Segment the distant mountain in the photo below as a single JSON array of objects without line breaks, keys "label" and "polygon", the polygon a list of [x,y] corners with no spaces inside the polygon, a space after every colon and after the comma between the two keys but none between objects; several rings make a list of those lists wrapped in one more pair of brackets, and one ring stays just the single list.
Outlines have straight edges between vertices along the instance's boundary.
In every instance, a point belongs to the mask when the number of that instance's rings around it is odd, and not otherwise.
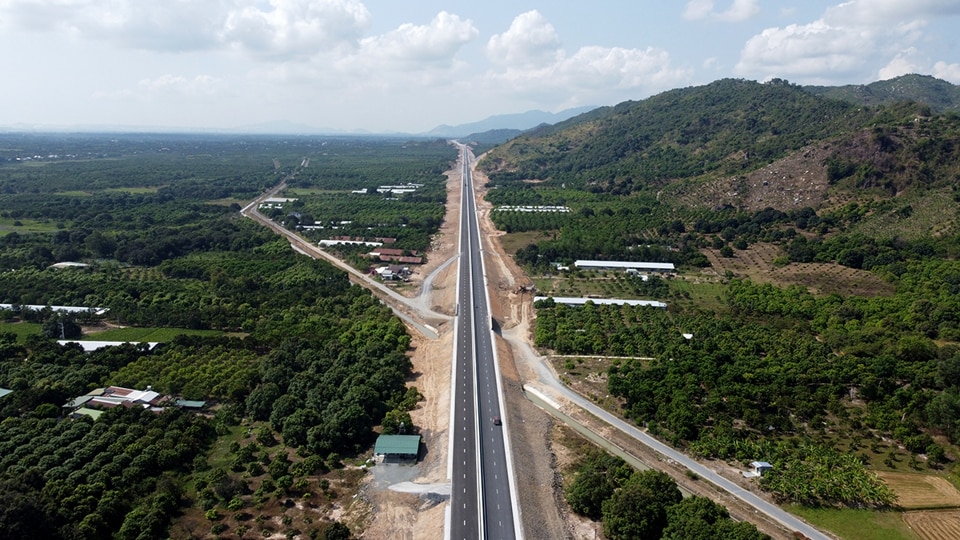
[{"label": "distant mountain", "polygon": [[563,121],[596,108],[591,106],[569,109],[555,113],[551,113],[539,110],[534,110],[523,113],[498,115],[492,116],[480,121],[455,126],[443,125],[437,127],[426,133],[426,135],[439,137],[454,138],[461,138],[471,134],[477,134],[495,130],[510,129],[522,131],[536,127],[542,124],[551,124]]},{"label": "distant mountain", "polygon": [[492,145],[502,144],[517,136],[521,135],[525,131],[517,129],[495,129],[479,133],[473,133],[464,137],[460,137],[461,141],[469,144]]},{"label": "distant mountain", "polygon": [[865,105],[876,105],[907,101],[912,101],[929,105],[934,112],[941,112],[952,110],[960,110],[960,87],[949,82],[926,75],[910,74],[890,79],[871,83],[867,85],[849,85],[832,87],[824,86],[803,86],[804,90],[815,95]]}]

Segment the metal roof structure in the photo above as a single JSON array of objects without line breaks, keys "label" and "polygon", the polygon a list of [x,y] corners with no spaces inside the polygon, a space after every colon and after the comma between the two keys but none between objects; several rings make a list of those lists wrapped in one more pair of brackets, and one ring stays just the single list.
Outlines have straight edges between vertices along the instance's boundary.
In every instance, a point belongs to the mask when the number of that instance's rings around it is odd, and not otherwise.
[{"label": "metal roof structure", "polygon": [[558,304],[582,306],[589,302],[599,305],[619,305],[646,306],[667,309],[667,304],[659,301],[643,300],[617,299],[586,298],[572,297],[555,297],[535,296],[534,302],[551,298]]},{"label": "metal roof structure", "polygon": [[375,455],[397,456],[397,455],[414,457],[418,455],[421,435],[380,435],[377,439],[374,451]]},{"label": "metal roof structure", "polygon": [[106,341],[84,340],[58,340],[57,343],[61,345],[66,345],[71,343],[75,343],[80,345],[84,352],[91,352],[106,347],[123,345],[129,343],[137,344],[146,343],[148,350],[151,350],[157,346],[160,342],[147,342],[125,341]]},{"label": "metal roof structure", "polygon": [[175,406],[179,407],[191,409],[198,409],[202,408],[206,406],[206,401],[194,400],[189,400],[179,399],[175,401]]},{"label": "metal roof structure", "polygon": [[588,260],[578,260],[573,264],[579,268],[583,268],[602,269],[606,268],[613,269],[631,269],[651,271],[674,271],[676,266],[672,263],[646,262],[610,261]]},{"label": "metal roof structure", "polygon": [[0,388],[0,397],[3,397],[13,392],[13,390],[2,388]]},{"label": "metal roof structure", "polygon": [[28,305],[0,304],[0,309],[9,310],[13,310],[17,305],[21,309],[25,309],[35,311],[41,311],[47,308],[54,312],[77,313],[92,313],[98,315],[103,315],[109,311],[109,308],[95,307],[72,306],[36,305]]}]

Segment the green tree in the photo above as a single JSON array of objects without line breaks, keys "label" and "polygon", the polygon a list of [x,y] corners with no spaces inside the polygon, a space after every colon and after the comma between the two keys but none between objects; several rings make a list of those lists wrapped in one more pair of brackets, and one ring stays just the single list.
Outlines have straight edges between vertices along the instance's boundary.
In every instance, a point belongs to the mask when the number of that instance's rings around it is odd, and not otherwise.
[{"label": "green tree", "polygon": [[565,499],[574,512],[588,517],[594,520],[600,520],[602,516],[602,506],[604,501],[611,497],[621,482],[629,477],[632,469],[620,458],[598,451],[586,457],[583,464],[579,469],[573,481],[568,487],[565,494]]},{"label": "green tree", "polygon": [[41,332],[44,337],[59,339],[76,339],[82,336],[82,331],[81,327],[77,322],[75,316],[71,314],[55,313],[44,322],[42,326]]},{"label": "green tree", "polygon": [[602,518],[604,533],[610,540],[627,540],[651,538],[659,538],[667,524],[667,508],[682,501],[682,495],[674,481],[662,471],[647,470],[634,473],[628,481],[602,504]]},{"label": "green tree", "polygon": [[352,534],[348,526],[339,521],[335,521],[324,530],[320,537],[323,540],[349,540],[352,538]]},{"label": "green tree", "polygon": [[694,496],[685,499],[667,509],[668,526],[664,529],[662,539],[667,540],[727,540],[733,538],[745,540],[752,539],[759,540],[766,537],[751,524],[745,523],[746,527],[731,527],[734,523],[729,517],[728,511],[722,506],[704,497]]}]

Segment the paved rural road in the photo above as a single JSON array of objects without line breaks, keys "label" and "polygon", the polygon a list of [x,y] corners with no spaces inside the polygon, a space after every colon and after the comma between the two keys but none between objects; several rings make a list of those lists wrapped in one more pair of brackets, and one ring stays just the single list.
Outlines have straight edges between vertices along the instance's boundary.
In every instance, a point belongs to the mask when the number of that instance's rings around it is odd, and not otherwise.
[{"label": "paved rural road", "polygon": [[[570,389],[557,378],[554,372],[541,361],[535,368],[540,382],[593,415],[662,455],[665,459],[672,460],[723,490],[731,494],[789,530],[799,532],[812,540],[834,540],[831,536],[825,534],[804,521],[778,507],[732,481],[725,478],[713,470],[690,458],[681,452],[661,442],[644,431],[612,414]],[[532,356],[538,356],[531,349]]]},{"label": "paved rural road", "polygon": [[501,423],[500,381],[493,347],[491,322],[481,256],[479,233],[470,167],[471,153],[461,144],[462,194],[460,237],[460,263],[457,288],[457,311],[453,373],[454,394],[451,404],[450,459],[449,470],[452,486],[447,538],[457,540],[521,538],[518,515],[514,513],[515,501],[511,487],[512,466],[506,434],[508,425]]},{"label": "paved rural road", "polygon": [[358,283],[377,293],[384,302],[393,309],[394,313],[414,326],[424,335],[435,340],[438,334],[434,325],[441,324],[450,320],[449,316],[429,310],[423,300],[407,298],[314,245],[294,232],[288,230],[258,211],[260,204],[267,199],[275,196],[286,188],[286,178],[284,181],[263,194],[241,209],[241,214],[262,224],[288,239],[294,249],[305,255],[326,260],[335,266],[347,272],[353,282]]}]

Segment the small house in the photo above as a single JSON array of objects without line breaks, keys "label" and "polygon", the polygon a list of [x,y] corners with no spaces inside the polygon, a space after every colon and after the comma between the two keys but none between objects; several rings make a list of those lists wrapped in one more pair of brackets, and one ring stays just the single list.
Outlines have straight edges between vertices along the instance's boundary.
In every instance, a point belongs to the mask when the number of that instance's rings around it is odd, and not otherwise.
[{"label": "small house", "polygon": [[764,461],[754,461],[750,463],[752,468],[751,472],[753,473],[752,476],[762,476],[767,472],[773,469],[772,464]]}]

